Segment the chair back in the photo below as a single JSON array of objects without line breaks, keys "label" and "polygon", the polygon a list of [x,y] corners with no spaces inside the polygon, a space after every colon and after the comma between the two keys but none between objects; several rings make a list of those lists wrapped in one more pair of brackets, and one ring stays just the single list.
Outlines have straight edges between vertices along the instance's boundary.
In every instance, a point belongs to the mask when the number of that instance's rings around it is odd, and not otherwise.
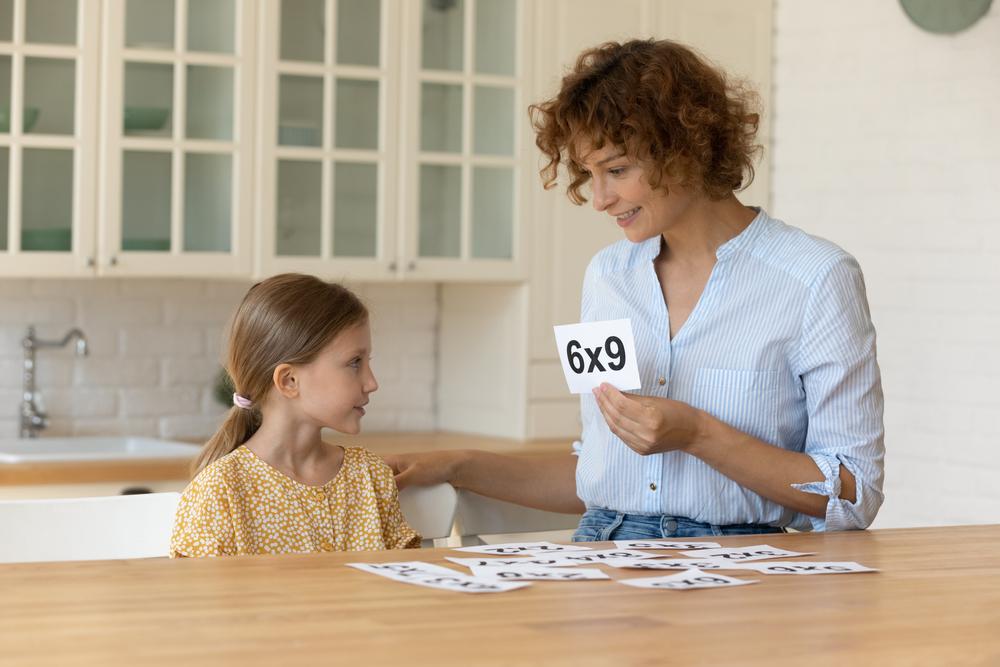
[{"label": "chair back", "polygon": [[436,539],[446,538],[451,535],[456,509],[457,498],[455,489],[448,483],[425,487],[408,487],[400,491],[399,500],[402,512],[410,526],[423,536],[425,545]]},{"label": "chair back", "polygon": [[174,517],[180,496],[178,492],[101,497],[0,501],[0,563],[84,560],[101,560],[158,557],[168,556]]},{"label": "chair back", "polygon": [[565,514],[535,509],[487,497],[463,489],[458,491],[458,498],[456,522],[460,535],[472,537],[487,534],[527,533],[547,531],[562,531],[576,528],[580,519],[580,514]]}]

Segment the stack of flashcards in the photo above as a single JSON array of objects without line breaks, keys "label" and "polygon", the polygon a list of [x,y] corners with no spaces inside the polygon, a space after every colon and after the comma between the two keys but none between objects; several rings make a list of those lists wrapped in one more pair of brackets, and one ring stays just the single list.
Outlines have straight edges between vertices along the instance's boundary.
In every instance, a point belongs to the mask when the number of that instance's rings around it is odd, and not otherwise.
[{"label": "stack of flashcards", "polygon": [[[639,588],[678,590],[730,587],[758,583],[756,579],[740,579],[721,574],[717,570],[744,570],[764,574],[843,574],[878,571],[855,562],[784,560],[813,554],[786,550],[768,545],[725,547],[713,542],[649,540],[645,541],[615,541],[616,549],[595,549],[577,544],[567,545],[544,542],[527,542],[465,547],[455,550],[476,555],[472,557],[447,557],[448,561],[470,569],[471,575],[445,567],[417,561],[389,563],[350,563],[351,567],[401,582],[445,590],[472,593],[499,593],[526,587],[530,581],[556,581],[561,582],[611,580],[607,573],[591,566],[602,565],[618,568],[671,571],[660,576],[623,579],[618,583]],[[664,551],[679,552],[680,557]]]}]

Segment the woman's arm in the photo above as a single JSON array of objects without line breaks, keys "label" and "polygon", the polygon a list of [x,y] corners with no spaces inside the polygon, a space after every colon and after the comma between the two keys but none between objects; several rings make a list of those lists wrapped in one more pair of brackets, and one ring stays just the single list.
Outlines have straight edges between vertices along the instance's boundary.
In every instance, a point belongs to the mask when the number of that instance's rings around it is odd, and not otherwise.
[{"label": "woman's arm", "polygon": [[[828,499],[824,496],[797,490],[792,485],[825,480],[823,473],[810,456],[773,446],[738,430],[703,411],[674,400],[624,394],[606,383],[595,392],[599,406],[613,433],[635,451],[643,455],[679,450],[695,456],[743,486],[785,507],[817,517],[825,517]],[[840,466],[841,493],[839,497],[850,502],[855,502],[855,478],[845,467]]]},{"label": "woman's arm", "polygon": [[504,455],[478,450],[454,450],[409,454],[389,455],[384,458],[395,472],[397,485],[401,488],[412,485],[423,486],[447,482],[458,488],[463,488],[485,496],[542,510],[566,513],[582,513],[585,507],[576,494],[575,474],[577,458],[572,453],[539,455]]}]

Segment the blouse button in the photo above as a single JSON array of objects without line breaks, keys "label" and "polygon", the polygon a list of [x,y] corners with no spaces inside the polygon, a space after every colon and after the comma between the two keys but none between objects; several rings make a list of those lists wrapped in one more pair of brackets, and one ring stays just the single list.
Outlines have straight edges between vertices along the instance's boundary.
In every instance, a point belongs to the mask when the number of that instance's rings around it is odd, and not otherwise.
[{"label": "blouse button", "polygon": [[655,491],[657,490],[657,486],[655,483],[651,483],[650,482],[649,487],[651,491]]},{"label": "blouse button", "polygon": [[664,386],[666,384],[666,380],[665,377],[659,377],[658,379],[658,383],[660,386]]}]

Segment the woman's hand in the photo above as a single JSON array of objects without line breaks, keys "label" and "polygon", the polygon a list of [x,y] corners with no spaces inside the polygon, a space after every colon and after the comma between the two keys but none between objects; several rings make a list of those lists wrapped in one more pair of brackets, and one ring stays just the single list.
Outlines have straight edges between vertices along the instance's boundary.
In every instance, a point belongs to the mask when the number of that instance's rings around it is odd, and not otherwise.
[{"label": "woman's hand", "polygon": [[464,450],[447,450],[405,454],[388,455],[383,457],[386,462],[394,471],[397,488],[402,489],[408,486],[429,486],[449,482],[454,476],[455,467],[464,454]]},{"label": "woman's hand", "polygon": [[685,451],[697,443],[702,433],[707,414],[685,403],[669,399],[625,394],[605,382],[593,391],[599,407],[611,431],[633,450],[642,455],[678,450]]}]

